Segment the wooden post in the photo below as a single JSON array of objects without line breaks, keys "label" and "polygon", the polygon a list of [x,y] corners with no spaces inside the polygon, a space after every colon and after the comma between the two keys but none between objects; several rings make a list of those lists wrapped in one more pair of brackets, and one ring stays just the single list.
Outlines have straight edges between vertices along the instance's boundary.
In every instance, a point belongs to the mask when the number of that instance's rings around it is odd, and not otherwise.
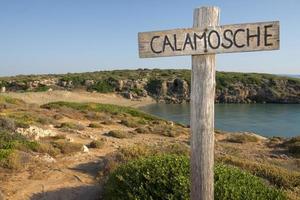
[{"label": "wooden post", "polygon": [[139,51],[140,58],[148,58],[168,56],[175,56],[192,55],[191,102],[191,130],[192,134],[191,141],[191,200],[214,200],[214,188],[213,190],[214,176],[213,170],[214,164],[214,109],[215,87],[215,53],[222,53],[275,50],[279,49],[279,21],[239,24],[219,26],[219,8],[213,7],[202,7],[194,10],[194,21],[193,28],[185,28],[160,31],[142,32],[138,33]]},{"label": "wooden post", "polygon": [[[215,86],[215,54],[209,54],[205,55],[192,55],[192,69],[191,92],[191,130],[192,134],[191,143],[191,200],[214,200],[214,191],[213,187],[214,177],[213,169],[214,165],[214,108]],[[202,7],[194,10],[194,20],[193,27],[197,28],[205,29],[209,27],[219,26],[219,8],[215,7]]]}]

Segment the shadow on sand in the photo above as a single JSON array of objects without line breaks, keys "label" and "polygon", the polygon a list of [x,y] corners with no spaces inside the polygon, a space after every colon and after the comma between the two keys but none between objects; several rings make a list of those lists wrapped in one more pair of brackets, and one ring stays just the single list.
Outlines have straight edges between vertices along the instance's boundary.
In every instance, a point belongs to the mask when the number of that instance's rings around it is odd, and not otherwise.
[{"label": "shadow on sand", "polygon": [[35,194],[29,199],[32,200],[98,200],[103,199],[99,196],[101,195],[101,191],[99,190],[100,186],[98,185],[90,185],[86,186],[74,187],[68,188],[64,188],[57,190],[44,192],[42,193]]}]

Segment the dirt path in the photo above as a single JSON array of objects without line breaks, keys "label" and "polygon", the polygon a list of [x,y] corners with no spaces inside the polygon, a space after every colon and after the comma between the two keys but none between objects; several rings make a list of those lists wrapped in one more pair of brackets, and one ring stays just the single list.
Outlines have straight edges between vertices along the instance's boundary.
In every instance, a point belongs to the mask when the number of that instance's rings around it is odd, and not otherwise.
[{"label": "dirt path", "polygon": [[120,147],[143,143],[144,144],[153,144],[168,141],[176,141],[181,139],[179,138],[169,138],[156,135],[152,135],[138,135],[130,139],[118,139],[110,137],[107,137],[107,141],[104,148],[98,149],[90,149],[90,153],[78,153],[75,155],[58,159],[56,163],[46,166],[39,167],[9,176],[0,187],[2,191],[5,195],[7,200],[83,200],[95,200],[100,199],[101,191],[102,188],[97,179],[97,176],[104,158],[106,155],[115,151]]},{"label": "dirt path", "polygon": [[152,98],[148,97],[140,100],[133,100],[127,99],[121,96],[114,93],[104,94],[98,93],[94,93],[83,91],[73,91],[75,92],[67,91],[49,91],[47,92],[34,92],[18,93],[14,92],[2,93],[0,95],[10,96],[11,97],[21,99],[28,103],[32,103],[40,105],[56,101],[82,102],[86,102],[105,103],[118,105],[127,106],[138,107],[148,105],[156,102]]}]

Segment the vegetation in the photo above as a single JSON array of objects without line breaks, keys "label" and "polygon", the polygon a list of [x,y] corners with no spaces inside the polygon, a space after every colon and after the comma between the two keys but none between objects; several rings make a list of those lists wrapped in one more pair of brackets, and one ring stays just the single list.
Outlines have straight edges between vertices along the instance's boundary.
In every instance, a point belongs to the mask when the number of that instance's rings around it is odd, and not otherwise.
[{"label": "vegetation", "polygon": [[61,129],[66,131],[71,130],[80,130],[78,131],[83,130],[86,128],[82,125],[77,123],[69,122],[63,122],[65,123],[61,123],[58,127],[57,125],[57,128],[61,128]]},{"label": "vegetation", "polygon": [[102,148],[104,145],[105,144],[103,140],[93,140],[89,145],[90,148]]},{"label": "vegetation", "polygon": [[113,137],[121,139],[126,138],[130,138],[134,135],[131,133],[119,130],[112,130],[108,132],[107,135]]},{"label": "vegetation", "polygon": [[218,158],[218,161],[235,166],[236,166],[242,169],[251,173],[252,174],[265,179],[267,180],[274,185],[280,188],[281,187],[286,188],[284,189],[289,189],[300,186],[300,173],[291,171],[265,163],[260,163],[243,159],[238,158],[231,156],[223,156]]},{"label": "vegetation", "polygon": [[[105,186],[105,190],[104,199],[185,199],[189,199],[190,189],[189,172],[190,170],[188,157],[183,156],[165,155],[138,159],[127,163],[118,167],[110,176]],[[266,185],[263,181],[258,178],[236,168],[230,167],[223,165],[217,165],[215,168],[215,199],[241,199],[245,200],[249,199],[285,199],[284,194],[278,190]]]},{"label": "vegetation", "polygon": [[89,91],[96,91],[102,93],[107,93],[112,92],[114,91],[114,87],[112,85],[111,86],[107,80],[101,80],[96,83],[96,84],[89,87],[88,88]]},{"label": "vegetation", "polygon": [[228,143],[229,142],[238,143],[256,142],[260,141],[259,140],[258,137],[257,137],[253,135],[245,134],[241,134],[235,133],[237,134],[231,134],[230,137],[227,138]]},{"label": "vegetation", "polygon": [[290,153],[298,157],[300,157],[300,136],[296,137],[290,139],[285,142],[284,142],[283,146],[287,147],[289,153]]},{"label": "vegetation", "polygon": [[101,124],[97,123],[90,123],[89,126],[91,128],[102,128],[103,126]]},{"label": "vegetation", "polygon": [[42,106],[42,108],[53,109],[59,109],[64,107],[74,109],[80,111],[87,111],[102,112],[111,114],[115,115],[124,114],[128,114],[134,117],[138,117],[147,120],[151,121],[154,120],[158,120],[159,118],[130,107],[119,106],[110,104],[87,103],[82,103],[64,102],[54,102],[52,103],[46,104]]},{"label": "vegetation", "polygon": [[[95,90],[101,92],[106,92],[113,91],[111,85],[108,80],[121,80],[126,79],[133,80],[145,78],[145,77],[151,80],[148,85],[151,92],[155,92],[155,86],[161,80],[168,80],[178,78],[188,81],[189,86],[191,77],[190,70],[180,69],[139,69],[137,70],[124,70],[102,71],[79,73],[57,74],[35,75],[21,75],[13,77],[0,77],[0,86],[9,86],[9,80],[15,80],[19,82],[26,83],[32,81],[43,79],[56,78],[62,81],[71,81],[74,87],[84,86],[86,80],[92,80],[96,82],[95,86],[88,89]],[[217,89],[227,88],[233,83],[240,82],[244,84],[255,84],[260,85],[269,84],[270,86],[277,80],[286,80],[291,83],[295,83],[300,84],[300,80],[296,78],[290,78],[268,74],[250,73],[226,72],[216,72],[216,77]]]},{"label": "vegetation", "polygon": [[83,146],[82,144],[70,142],[63,140],[59,140],[52,142],[52,144],[55,148],[59,149],[62,154],[70,154],[74,153],[79,152],[82,150]]},{"label": "vegetation", "polygon": [[188,156],[190,151],[188,147],[185,145],[174,143],[176,144],[168,144],[162,143],[164,144],[154,145],[144,145],[146,144],[140,145],[138,144],[136,145],[124,147],[121,148],[116,152],[107,156],[104,163],[105,163],[99,172],[100,176],[106,176],[112,172],[114,170],[120,165],[129,161],[145,157],[163,155],[167,154],[170,155],[181,155]]}]

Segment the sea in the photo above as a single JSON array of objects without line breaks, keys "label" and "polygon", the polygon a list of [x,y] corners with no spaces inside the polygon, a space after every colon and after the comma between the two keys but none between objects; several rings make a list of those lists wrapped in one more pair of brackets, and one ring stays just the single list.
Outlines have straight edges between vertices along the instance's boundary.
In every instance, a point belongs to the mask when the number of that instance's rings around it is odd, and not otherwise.
[{"label": "sea", "polygon": [[[252,132],[269,137],[276,136],[289,137],[300,136],[300,104],[215,104],[215,128],[226,131],[235,132]],[[189,125],[190,121],[190,104],[158,104],[153,104],[140,108],[145,112],[170,120]]]}]

